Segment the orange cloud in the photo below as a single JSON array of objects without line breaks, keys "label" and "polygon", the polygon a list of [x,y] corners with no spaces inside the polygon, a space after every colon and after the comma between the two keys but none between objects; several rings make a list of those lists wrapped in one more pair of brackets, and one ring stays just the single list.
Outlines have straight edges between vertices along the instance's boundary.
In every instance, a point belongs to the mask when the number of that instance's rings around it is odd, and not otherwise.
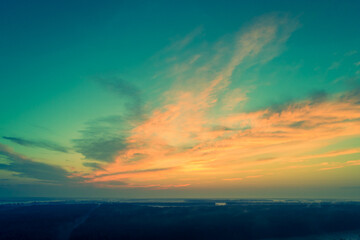
[{"label": "orange cloud", "polygon": [[229,181],[236,181],[243,180],[243,178],[227,178],[229,179],[224,179],[222,180]]},{"label": "orange cloud", "polygon": [[[165,104],[151,112],[146,120],[131,130],[130,136],[126,139],[128,147],[118,153],[115,161],[86,176],[88,182],[106,185],[107,182],[118,181],[127,181],[122,187],[135,187],[164,188],[193,186],[214,184],[219,180],[234,181],[257,178],[270,174],[272,170],[300,168],[310,166],[323,166],[323,164],[293,165],[293,162],[358,153],[360,149],[353,149],[316,155],[304,154],[327,145],[329,141],[346,136],[355,136],[360,134],[360,107],[357,96],[349,93],[331,96],[329,100],[321,102],[305,100],[290,104],[279,111],[274,111],[269,108],[251,112],[228,113],[237,103],[246,99],[244,95],[239,94],[247,91],[235,90],[221,100],[229,85],[234,69],[248,58],[259,55],[263,49],[270,45],[278,49],[296,27],[294,23],[288,25],[288,19],[272,18],[262,19],[236,38],[233,57],[229,61],[207,84],[198,84],[203,88],[187,89],[175,89],[166,93],[167,98]],[[249,176],[244,175],[248,171],[258,171],[260,165],[264,174]],[[273,54],[265,59],[271,59]],[[260,162],[259,159],[268,159]],[[191,181],[185,183],[184,179]]]}]

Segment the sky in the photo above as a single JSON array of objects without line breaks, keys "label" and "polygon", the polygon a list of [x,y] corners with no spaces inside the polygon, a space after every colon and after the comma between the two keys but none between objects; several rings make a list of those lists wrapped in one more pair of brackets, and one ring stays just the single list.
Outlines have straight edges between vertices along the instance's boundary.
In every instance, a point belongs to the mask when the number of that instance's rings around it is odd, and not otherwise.
[{"label": "sky", "polygon": [[360,199],[360,6],[360,1],[282,1],[276,0],[232,1],[24,1],[0,1],[0,197],[84,197],[107,198],[321,198]]}]

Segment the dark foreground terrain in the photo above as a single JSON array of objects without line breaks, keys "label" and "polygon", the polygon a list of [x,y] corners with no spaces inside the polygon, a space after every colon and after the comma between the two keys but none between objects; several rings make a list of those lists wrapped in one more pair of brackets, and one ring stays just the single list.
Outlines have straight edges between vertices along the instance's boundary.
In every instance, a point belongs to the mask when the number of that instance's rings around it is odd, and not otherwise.
[{"label": "dark foreground terrain", "polygon": [[[360,239],[360,203],[354,202],[276,201],[223,200],[219,201],[211,200],[187,200],[185,201],[163,202],[154,201],[130,202],[106,202],[94,201],[72,202],[59,202],[9,203],[0,205],[0,239],[295,239],[310,239],[351,240]],[[227,206],[215,206],[215,202],[225,202]]]}]

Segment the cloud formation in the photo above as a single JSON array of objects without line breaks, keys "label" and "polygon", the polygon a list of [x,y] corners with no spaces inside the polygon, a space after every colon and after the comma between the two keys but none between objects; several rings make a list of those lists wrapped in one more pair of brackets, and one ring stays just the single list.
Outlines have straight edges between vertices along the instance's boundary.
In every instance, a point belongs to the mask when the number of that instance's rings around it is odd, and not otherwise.
[{"label": "cloud formation", "polygon": [[[125,141],[132,126],[137,123],[142,121],[144,118],[143,102],[140,90],[132,84],[120,78],[114,77],[97,79],[97,82],[103,87],[109,91],[116,94],[123,101],[127,111],[122,116],[116,115],[96,119],[88,122],[85,129],[78,131],[81,133],[81,137],[77,139],[73,139],[74,149],[85,157],[85,159],[96,160],[102,162],[109,162],[113,161],[118,152],[126,148],[128,144]],[[87,162],[83,165],[93,168],[101,168],[100,164]]]},{"label": "cloud formation", "polygon": [[[81,138],[73,140],[75,150],[83,155],[87,159],[100,161],[105,162],[111,162],[120,150],[125,149],[127,146],[125,139],[128,133],[128,123],[123,117],[119,116],[109,116],[111,117],[102,118],[92,121],[88,122],[85,129],[80,131],[81,135]],[[96,167],[93,164],[92,167]]]},{"label": "cloud formation", "polygon": [[[83,166],[88,167],[89,171],[72,173],[72,177],[80,177],[87,184],[107,188],[147,188],[152,189],[221,187],[262,181],[267,184],[267,179],[275,175],[305,169],[311,169],[319,174],[328,170],[344,168],[358,165],[358,160],[348,158],[360,153],[358,149],[318,152],[323,148],[340,138],[350,138],[360,135],[360,95],[358,89],[340,93],[332,94],[322,91],[316,91],[300,100],[271,105],[263,108],[244,112],[239,106],[255,100],[250,97],[251,90],[232,85],[245,70],[255,66],[262,66],[277,57],[284,50],[284,45],[299,25],[296,19],[291,19],[286,15],[272,14],[258,19],[234,35],[225,48],[220,47],[216,44],[214,53],[194,53],[187,56],[185,62],[167,61],[174,65],[166,79],[175,79],[171,88],[162,95],[152,109],[146,108],[140,90],[130,83],[119,78],[104,78],[97,81],[124,101],[126,113],[97,119],[87,122],[85,128],[79,131],[80,137],[72,140],[75,151],[83,155],[86,161]],[[67,177],[65,170],[51,166],[41,164],[23,157],[7,153],[8,159],[13,159],[11,165],[1,164],[1,168],[16,172],[20,174],[44,180],[48,172],[55,171],[55,178]],[[200,35],[201,31],[191,35],[171,50],[183,50],[193,38]],[[35,165],[47,173],[42,175],[35,171]],[[29,171],[22,170],[22,166],[28,166]],[[15,142],[20,139],[6,138]]]},{"label": "cloud formation", "polygon": [[129,82],[117,77],[109,77],[97,79],[97,82],[104,87],[109,91],[115,93],[119,97],[125,102],[125,107],[127,108],[129,117],[137,118],[141,118],[143,114],[143,101],[141,92],[138,87]]},{"label": "cloud formation", "polygon": [[[128,135],[121,141],[127,147],[119,149],[115,158],[111,163],[103,165],[103,168],[85,176],[87,181],[105,185],[110,181],[127,181],[128,185],[118,187],[149,187],[160,188],[168,186],[206,186],[218,182],[239,183],[245,181],[258,181],[285,169],[315,168],[320,169],[330,164],[326,162],[303,163],[320,157],[307,153],[325,146],[328,142],[341,137],[355,136],[360,134],[360,108],[358,95],[353,91],[332,95],[318,90],[305,99],[280,105],[276,105],[250,112],[238,112],[233,109],[239,102],[249,100],[244,94],[248,90],[230,89],[233,73],[239,65],[247,67],[252,64],[263,64],[277,56],[281,51],[283,45],[299,24],[286,16],[270,15],[259,19],[238,34],[235,38],[232,57],[215,73],[210,71],[206,82],[201,76],[198,83],[192,81],[193,89],[176,87],[166,93],[164,104],[150,113],[147,118],[129,130]],[[161,171],[146,171],[149,169],[161,169]],[[196,74],[191,80],[196,82]],[[185,81],[181,80],[182,86]]]},{"label": "cloud formation", "polygon": [[[124,141],[128,147],[120,150],[114,162],[110,164],[102,171],[95,172],[93,176],[94,181],[106,181],[119,176],[110,173],[122,172],[133,173],[140,169],[160,169],[164,168],[173,173],[177,169],[202,169],[204,164],[200,163],[195,164],[197,158],[203,158],[199,156],[199,151],[205,145],[215,144],[224,140],[249,128],[246,124],[230,126],[221,117],[215,118],[209,114],[220,102],[225,103],[224,112],[218,112],[219,116],[232,110],[235,105],[232,101],[239,102],[247,98],[240,95],[241,90],[237,89],[227,96],[223,102],[220,98],[226,92],[235,68],[246,60],[254,61],[258,58],[263,64],[275,57],[280,51],[281,45],[286,41],[297,26],[297,22],[285,16],[271,15],[260,19],[236,36],[234,42],[233,55],[215,76],[210,74],[205,82],[200,78],[199,83],[194,85],[199,87],[192,89],[180,89],[176,88],[166,93],[167,98],[163,106],[155,110],[141,123],[131,129],[129,136]],[[140,159],[134,160],[139,155],[144,156]],[[145,172],[141,176],[150,175]],[[266,54],[262,55],[263,50]]]},{"label": "cloud formation", "polygon": [[68,148],[60,145],[56,143],[46,140],[30,140],[22,138],[14,137],[9,137],[3,136],[3,139],[5,139],[24,146],[28,147],[32,147],[41,148],[53,151],[64,152],[62,153],[66,153],[70,150]]},{"label": "cloud formation", "polygon": [[0,155],[6,158],[9,162],[0,164],[0,169],[1,169],[13,172],[16,176],[21,177],[31,178],[39,180],[61,183],[65,183],[71,181],[69,177],[70,175],[66,170],[58,166],[43,163],[34,161],[33,160],[18,154],[14,152],[8,148],[4,145],[0,144]]}]

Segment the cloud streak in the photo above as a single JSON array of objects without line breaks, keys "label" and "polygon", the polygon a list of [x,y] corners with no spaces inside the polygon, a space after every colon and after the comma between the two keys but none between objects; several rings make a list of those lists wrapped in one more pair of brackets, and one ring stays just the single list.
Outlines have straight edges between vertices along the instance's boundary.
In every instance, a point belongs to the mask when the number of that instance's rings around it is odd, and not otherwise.
[{"label": "cloud streak", "polygon": [[125,107],[126,107],[128,111],[129,117],[137,118],[141,118],[143,114],[143,101],[141,91],[134,85],[129,82],[117,77],[109,77],[97,79],[97,82],[109,91],[115,93],[119,98],[123,99],[125,103]]},{"label": "cloud streak", "polygon": [[0,163],[0,169],[6,170],[12,172],[14,172],[16,176],[21,177],[31,178],[35,179],[59,183],[64,183],[72,181],[67,177],[71,175],[64,169],[58,166],[43,163],[34,161],[33,160],[18,154],[14,152],[8,148],[4,145],[0,144],[0,154],[7,159],[9,163]]},{"label": "cloud streak", "polygon": [[20,145],[28,147],[32,147],[41,148],[53,151],[64,152],[62,153],[66,153],[70,150],[68,148],[60,145],[56,143],[50,141],[38,140],[30,140],[22,138],[15,137],[11,137],[3,136],[3,139],[5,139]]}]

